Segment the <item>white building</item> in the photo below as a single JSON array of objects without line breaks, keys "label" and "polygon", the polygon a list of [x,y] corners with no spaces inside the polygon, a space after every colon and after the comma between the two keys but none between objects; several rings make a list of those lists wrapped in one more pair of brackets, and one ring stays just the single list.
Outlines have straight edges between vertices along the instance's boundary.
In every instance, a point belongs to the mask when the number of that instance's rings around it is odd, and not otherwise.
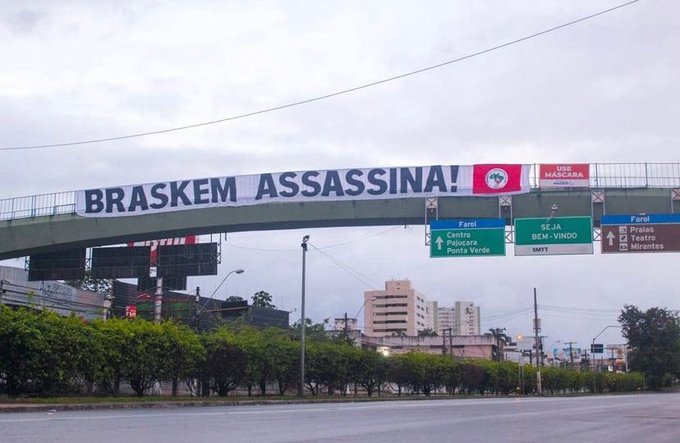
[{"label": "white building", "polygon": [[392,280],[385,282],[385,290],[365,291],[364,296],[365,308],[364,312],[365,334],[372,337],[382,337],[396,335],[417,336],[418,332],[428,328],[432,320],[428,320],[428,312],[425,296],[414,289],[409,280]]},{"label": "white building", "polygon": [[334,331],[353,331],[358,330],[358,324],[356,318],[349,318],[342,317],[334,319]]},{"label": "white building", "polygon": [[25,307],[38,310],[50,310],[64,316],[74,314],[87,320],[106,319],[106,314],[110,307],[110,302],[105,295],[78,289],[56,281],[28,281],[28,272],[24,269],[6,266],[0,266],[0,284],[3,288],[0,292],[0,304],[4,304],[17,307]]},{"label": "white building", "polygon": [[481,320],[480,317],[480,309],[478,306],[474,306],[474,302],[462,301],[457,301],[454,308],[455,312],[454,317],[455,317],[454,324],[454,335],[480,335]]},{"label": "white building", "polygon": [[449,333],[450,330],[452,334],[455,330],[455,309],[450,307],[439,307],[437,311],[438,322],[437,333],[441,336],[450,334]]},{"label": "white building", "polygon": [[480,327],[481,322],[480,315],[480,307],[474,306],[474,302],[460,301],[456,301],[453,307],[439,307],[437,311],[438,323],[437,333],[440,335],[449,334],[449,330],[454,335],[480,335]]},{"label": "white building", "polygon": [[438,313],[438,301],[426,301],[426,328],[438,333],[439,328]]}]

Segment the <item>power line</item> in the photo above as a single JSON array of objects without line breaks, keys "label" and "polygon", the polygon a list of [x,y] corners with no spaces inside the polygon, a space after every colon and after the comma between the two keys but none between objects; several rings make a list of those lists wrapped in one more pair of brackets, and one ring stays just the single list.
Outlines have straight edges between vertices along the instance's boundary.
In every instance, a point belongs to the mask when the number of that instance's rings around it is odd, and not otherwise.
[{"label": "power line", "polygon": [[334,264],[347,273],[371,289],[376,290],[375,286],[372,283],[372,278],[358,271],[343,263],[329,254],[318,248],[314,244],[309,243],[309,245],[316,250]]},{"label": "power line", "polygon": [[547,305],[539,304],[539,308],[544,309],[549,309],[566,311],[583,312],[594,312],[615,313],[619,313],[622,311],[619,309],[602,309],[588,308],[568,307],[552,305]]},{"label": "power line", "polygon": [[224,118],[176,127],[153,131],[142,132],[118,136],[60,143],[20,146],[0,147],[0,151],[28,150],[76,146],[129,139],[180,131],[242,119],[311,103],[359,91],[365,89],[444,67],[448,65],[463,61],[514,45],[594,18],[639,2],[641,0],[633,0],[578,19],[517,39],[447,61],[390,77],[342,90],[290,103]]},{"label": "power line", "polygon": [[531,307],[519,310],[511,311],[503,313],[493,314],[484,316],[484,321],[492,321],[514,317],[531,312],[532,311]]},{"label": "power line", "polygon": [[[355,239],[340,243],[332,244],[327,246],[319,247],[314,246],[314,248],[318,250],[322,250],[334,248],[349,245],[355,243],[360,242],[374,238],[385,234],[393,230],[401,228],[398,226],[394,226],[389,228],[373,234],[360,238]],[[277,249],[257,248],[238,245],[226,242],[225,245],[232,248],[262,252],[297,252],[299,249]]]}]

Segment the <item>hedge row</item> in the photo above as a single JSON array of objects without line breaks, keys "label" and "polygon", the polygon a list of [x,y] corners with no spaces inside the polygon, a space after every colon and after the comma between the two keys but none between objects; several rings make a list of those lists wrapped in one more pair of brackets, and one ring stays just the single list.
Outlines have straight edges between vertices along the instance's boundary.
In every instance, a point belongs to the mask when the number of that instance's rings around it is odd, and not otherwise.
[{"label": "hedge row", "polygon": [[[259,330],[237,325],[225,326],[210,332],[198,334],[186,327],[169,322],[158,324],[142,320],[113,319],[104,321],[85,322],[75,317],[61,317],[53,313],[10,309],[0,305],[0,390],[12,395],[119,395],[121,384],[126,383],[140,396],[148,392],[156,382],[172,383],[174,396],[182,382],[196,394],[225,396],[240,388],[250,395],[255,391],[264,396],[274,388],[279,395],[290,393],[299,383],[299,359],[300,343],[287,331],[275,328]],[[415,352],[387,357],[370,350],[359,349],[341,340],[309,340],[306,347],[305,388],[311,395],[361,393],[369,396],[389,390],[393,392],[426,395],[463,393],[476,394],[529,394],[535,392],[535,367],[520,367],[516,363],[479,360],[454,360],[450,357]],[[556,368],[542,368],[544,390],[549,393],[628,391],[640,389],[643,381],[641,375],[581,372]]]}]

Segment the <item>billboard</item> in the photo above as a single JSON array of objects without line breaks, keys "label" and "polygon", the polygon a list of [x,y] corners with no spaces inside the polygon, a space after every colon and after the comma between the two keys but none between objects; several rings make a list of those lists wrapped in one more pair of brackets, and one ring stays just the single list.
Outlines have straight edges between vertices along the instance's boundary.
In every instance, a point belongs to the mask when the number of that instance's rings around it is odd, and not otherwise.
[{"label": "billboard", "polygon": [[92,248],[91,274],[93,278],[115,279],[118,278],[136,278],[149,276],[150,270],[150,247],[146,246],[139,246],[137,247],[118,247],[96,248]]},{"label": "billboard", "polygon": [[78,280],[84,278],[85,273],[86,249],[72,249],[61,251],[31,255],[29,259],[28,274],[28,281],[34,281],[65,280]]},{"label": "billboard", "polygon": [[202,243],[204,244],[184,245],[168,245],[159,247],[157,275],[159,277],[194,276],[205,275],[217,275],[217,243]]},{"label": "billboard", "polygon": [[174,245],[197,244],[197,235],[187,235],[189,236],[171,238],[156,240],[150,240],[134,242],[128,242],[128,247],[135,247],[146,246],[150,247],[150,266],[157,266],[157,254],[159,246]]},{"label": "billboard", "polygon": [[[162,286],[166,290],[186,290],[187,286],[187,276],[168,276],[163,278]],[[155,278],[146,276],[146,277],[138,277],[137,290],[140,291],[145,291],[153,293],[155,292],[157,285],[157,279]]]}]

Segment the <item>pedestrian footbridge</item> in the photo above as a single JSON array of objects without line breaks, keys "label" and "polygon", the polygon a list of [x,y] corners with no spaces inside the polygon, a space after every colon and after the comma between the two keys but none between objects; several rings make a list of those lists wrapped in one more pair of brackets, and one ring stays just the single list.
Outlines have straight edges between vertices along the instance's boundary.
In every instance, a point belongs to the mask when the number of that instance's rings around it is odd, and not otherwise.
[{"label": "pedestrian footbridge", "polygon": [[[503,218],[510,227],[515,218],[562,216],[592,216],[595,228],[603,214],[663,214],[680,212],[680,163],[638,163],[633,164],[590,164],[587,186],[560,188],[539,187],[539,165],[524,165],[527,174],[527,191],[507,195],[501,192],[488,196],[426,193],[422,189],[443,187],[448,193],[450,182],[442,186],[436,167],[396,168],[295,173],[261,174],[253,185],[255,198],[274,197],[242,205],[194,205],[196,201],[210,203],[208,195],[211,189],[228,201],[237,181],[210,179],[193,180],[189,189],[187,182],[172,182],[129,187],[129,201],[123,206],[123,191],[128,188],[117,187],[91,191],[79,191],[0,199],[0,260],[42,253],[188,235],[302,228],[395,225],[427,225],[431,220],[454,218]],[[98,197],[108,197],[111,203],[100,208],[144,209],[154,206],[145,196],[155,196],[158,202],[194,204],[191,208],[121,216],[89,216],[78,210],[79,199],[88,198],[99,205]],[[343,193],[343,199],[284,199],[280,197],[310,194]],[[458,174],[458,166],[447,166],[444,170],[448,176]],[[364,191],[372,195],[364,197],[351,198]],[[405,189],[421,193],[403,195]],[[167,186],[174,194],[160,192]],[[249,175],[244,181],[255,180]]]}]

